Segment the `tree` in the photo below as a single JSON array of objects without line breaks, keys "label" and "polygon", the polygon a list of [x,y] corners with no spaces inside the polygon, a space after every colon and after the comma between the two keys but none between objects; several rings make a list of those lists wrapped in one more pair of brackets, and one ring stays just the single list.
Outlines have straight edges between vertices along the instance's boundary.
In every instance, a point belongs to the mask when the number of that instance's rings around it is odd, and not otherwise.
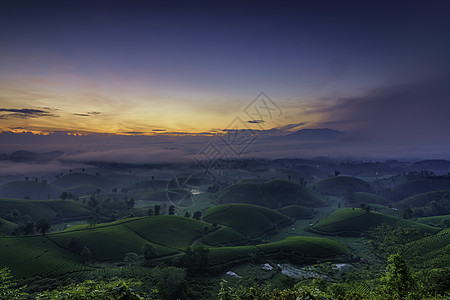
[{"label": "tree", "polygon": [[195,273],[205,271],[208,265],[208,259],[209,249],[201,246],[197,246],[194,248],[188,247],[185,251],[185,253],[182,258],[182,261],[188,272]]},{"label": "tree", "polygon": [[88,247],[84,246],[83,249],[80,254],[81,256],[85,261],[85,262],[89,261],[90,258],[92,254],[90,249]]},{"label": "tree", "polygon": [[36,229],[40,231],[43,234],[41,235],[45,235],[46,231],[47,233],[51,227],[51,223],[45,218],[41,218],[37,223],[36,225]]},{"label": "tree", "polygon": [[147,242],[143,244],[141,248],[142,254],[146,260],[149,260],[154,258],[158,256],[157,251],[155,247],[149,242]]},{"label": "tree", "polygon": [[388,260],[388,264],[385,275],[382,279],[382,282],[385,283],[385,292],[389,295],[396,299],[404,299],[409,294],[414,292],[416,287],[416,283],[411,273],[411,272],[404,259],[397,253],[389,256]]},{"label": "tree", "polygon": [[363,203],[361,203],[360,207],[367,213],[369,213],[371,211],[371,207],[370,206]]},{"label": "tree", "polygon": [[197,220],[200,220],[202,215],[203,214],[199,211],[195,211],[193,215],[193,218]]},{"label": "tree", "polygon": [[154,210],[155,216],[158,216],[160,213],[161,207],[160,205],[156,205],[155,203]]},{"label": "tree", "polygon": [[97,219],[95,215],[93,214],[91,214],[87,219],[87,221],[89,225],[90,229],[91,228],[96,225],[97,221]]},{"label": "tree", "polygon": [[84,282],[61,287],[57,289],[40,293],[35,299],[40,300],[74,299],[93,300],[107,300],[111,299],[122,300],[141,300],[145,299],[136,292],[136,288],[142,284],[131,280],[124,280],[120,279],[112,282],[88,280]]},{"label": "tree", "polygon": [[342,173],[340,171],[336,170],[334,172],[334,176],[336,176],[336,177],[340,175]]},{"label": "tree", "polygon": [[59,197],[61,200],[66,200],[68,197],[68,193],[66,192],[62,192]]},{"label": "tree", "polygon": [[151,208],[150,207],[147,211],[148,218],[149,216],[150,218],[153,214],[153,209]]},{"label": "tree", "polygon": [[130,252],[125,255],[124,262],[130,265],[139,264],[141,262],[141,258],[137,253],[133,252]]},{"label": "tree", "polygon": [[172,204],[169,208],[169,210],[168,214],[170,215],[174,215],[175,213],[175,208]]},{"label": "tree", "polygon": [[184,217],[189,218],[190,218],[190,214],[189,211],[186,211],[184,215]]}]

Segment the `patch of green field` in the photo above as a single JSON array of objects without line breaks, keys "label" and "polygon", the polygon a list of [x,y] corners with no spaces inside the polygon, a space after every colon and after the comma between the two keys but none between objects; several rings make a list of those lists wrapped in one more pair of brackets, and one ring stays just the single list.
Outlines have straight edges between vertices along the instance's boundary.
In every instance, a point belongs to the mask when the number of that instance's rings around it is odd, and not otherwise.
[{"label": "patch of green field", "polygon": [[435,191],[417,194],[413,196],[409,197],[398,202],[398,206],[406,208],[411,207],[423,207],[429,205],[430,201],[435,201],[438,203],[442,204],[446,202],[450,203],[450,192],[445,190],[438,190],[440,191]]},{"label": "patch of green field", "polygon": [[13,232],[15,228],[19,227],[18,226],[17,224],[0,218],[0,236],[3,235],[9,235]]},{"label": "patch of green field", "polygon": [[194,240],[202,238],[202,236],[213,229],[212,225],[204,222],[182,217],[165,215],[163,216],[125,219],[109,223],[98,224],[91,228],[87,225],[77,225],[58,233],[51,234],[49,237],[63,247],[68,244],[71,238],[75,236],[80,237],[82,241],[91,251],[94,258],[100,260],[122,260],[127,252],[133,252],[140,253],[141,246],[146,242],[151,242],[158,252],[158,256],[162,256],[178,252],[188,247]]},{"label": "patch of green field", "polygon": [[312,185],[312,188],[316,191],[322,194],[340,196],[344,195],[349,192],[361,192],[370,193],[372,192],[372,188],[369,183],[365,181],[358,178],[347,176],[334,176],[322,180]]},{"label": "patch of green field", "polygon": [[395,227],[399,225],[410,227],[411,226],[415,226],[420,231],[433,234],[439,231],[441,229],[408,220],[401,219],[396,217],[386,215],[376,212],[367,212],[362,209],[340,209],[342,210],[335,211],[311,227],[309,228],[316,232],[324,234],[357,236],[366,231],[372,227],[380,226],[383,222]]},{"label": "patch of green field", "polygon": [[77,185],[66,189],[66,191],[78,197],[81,196],[86,195],[90,195],[100,189],[101,191],[101,187],[96,185],[90,184],[85,184],[83,185]]},{"label": "patch of green field", "polygon": [[9,212],[16,209],[22,215],[28,215],[34,221],[44,217],[50,220],[56,220],[56,214],[60,212],[64,218],[75,218],[88,216],[90,213],[89,209],[84,205],[78,202],[66,200],[65,201],[59,200],[34,200],[16,199],[0,198],[0,216],[4,216]]},{"label": "patch of green field", "polygon": [[395,186],[392,190],[392,196],[391,196],[393,200],[401,200],[413,196],[417,194],[425,193],[433,191],[450,190],[450,178],[448,179],[426,179],[412,180]]},{"label": "patch of green field", "polygon": [[130,228],[144,238],[152,242],[176,249],[183,250],[194,240],[202,236],[206,232],[205,227],[208,231],[213,229],[212,225],[204,222],[189,218],[164,215],[165,216],[160,216],[148,218],[139,218],[134,221],[126,223],[125,225]]},{"label": "patch of green field", "polygon": [[238,232],[227,226],[225,226],[213,232],[205,237],[201,242],[206,245],[211,246],[219,247],[229,245],[234,245],[247,242],[247,238],[242,234]]},{"label": "patch of green field", "polygon": [[291,218],[279,212],[264,207],[247,204],[225,204],[223,205],[215,206],[209,209],[205,214],[203,218],[206,222],[220,224],[228,226],[245,236],[254,237],[260,236],[267,231],[275,228],[281,224],[287,223],[291,221]]},{"label": "patch of green field", "polygon": [[433,268],[441,268],[450,265],[450,229],[442,229],[439,233],[411,242],[406,245],[406,250],[404,255],[408,262],[418,267]]},{"label": "patch of green field", "polygon": [[299,205],[289,205],[291,206],[286,206],[280,209],[278,209],[279,212],[292,218],[301,219],[309,219],[313,218],[315,211],[315,209],[301,206]]},{"label": "patch of green field", "polygon": [[45,276],[57,276],[65,273],[82,271],[92,269],[82,264],[82,259],[77,255],[59,247],[45,237],[41,236],[30,236],[28,237],[0,237],[0,266],[10,268],[13,275],[19,278],[31,277],[36,275]]},{"label": "patch of green field", "polygon": [[210,248],[209,261],[213,264],[229,263],[231,261],[247,261],[258,257],[268,259],[279,258],[277,259],[295,258],[306,261],[316,261],[322,259],[328,259],[341,258],[349,254],[348,250],[345,246],[338,242],[330,239],[314,237],[306,237],[294,236],[281,241],[264,244],[249,246],[223,247],[217,248]]},{"label": "patch of green field", "polygon": [[277,208],[289,205],[301,205],[307,207],[315,207],[324,205],[323,198],[321,195],[307,188],[293,182],[280,180],[275,180],[263,183],[238,183],[228,187],[216,194],[218,203],[224,204],[229,203],[244,203],[258,205],[270,208]]},{"label": "patch of green field", "polygon": [[440,215],[442,216],[423,217],[419,218],[418,217],[416,221],[420,223],[425,224],[432,226],[441,227],[445,226],[444,221],[445,220],[449,220],[447,221],[450,225],[450,215]]},{"label": "patch of green field", "polygon": [[6,183],[0,186],[0,197],[9,198],[17,198],[22,199],[26,197],[33,199],[52,199],[59,198],[59,196],[63,190],[58,187],[53,185],[40,182],[32,181],[15,181]]}]

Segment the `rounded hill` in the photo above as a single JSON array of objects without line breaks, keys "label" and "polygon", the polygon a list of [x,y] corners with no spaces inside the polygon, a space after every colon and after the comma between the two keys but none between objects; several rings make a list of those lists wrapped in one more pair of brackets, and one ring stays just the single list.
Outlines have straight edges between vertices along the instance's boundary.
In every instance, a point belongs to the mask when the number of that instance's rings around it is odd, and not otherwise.
[{"label": "rounded hill", "polygon": [[358,178],[347,176],[334,176],[322,180],[312,185],[313,189],[318,192],[322,194],[333,195],[338,196],[342,196],[350,192],[361,192],[370,193],[372,192],[372,188],[369,183],[365,181]]},{"label": "rounded hill", "polygon": [[263,183],[238,183],[228,187],[217,193],[217,202],[221,204],[232,203],[244,203],[258,205],[270,208],[278,208],[290,205],[301,205],[307,207],[315,207],[324,205],[323,197],[319,194],[307,188],[293,182],[280,180],[275,180]]},{"label": "rounded hill", "polygon": [[214,206],[207,211],[202,219],[210,223],[214,223],[228,226],[245,236],[254,237],[258,237],[271,230],[273,230],[280,225],[290,223],[291,218],[281,213],[274,210],[259,206],[246,204],[226,204],[224,205]]},{"label": "rounded hill", "polygon": [[379,226],[383,223],[389,224],[394,227],[401,225],[410,227],[415,226],[420,231],[433,234],[439,231],[441,229],[408,220],[406,220],[396,217],[386,215],[376,212],[367,212],[362,209],[342,209],[333,212],[329,215],[311,227],[310,230],[320,233],[325,234],[348,236],[357,236],[371,228]]},{"label": "rounded hill", "polygon": [[35,181],[15,181],[13,182],[6,183],[0,186],[0,197],[5,198],[17,198],[21,199],[25,198],[38,199],[42,200],[45,199],[58,198],[62,191],[62,189],[58,187],[53,185]]},{"label": "rounded hill", "polygon": [[77,186],[88,185],[93,185],[98,186],[102,188],[108,188],[114,186],[114,181],[108,179],[101,176],[83,173],[71,173],[63,176],[54,181],[53,184],[60,187],[64,188],[68,188]]}]

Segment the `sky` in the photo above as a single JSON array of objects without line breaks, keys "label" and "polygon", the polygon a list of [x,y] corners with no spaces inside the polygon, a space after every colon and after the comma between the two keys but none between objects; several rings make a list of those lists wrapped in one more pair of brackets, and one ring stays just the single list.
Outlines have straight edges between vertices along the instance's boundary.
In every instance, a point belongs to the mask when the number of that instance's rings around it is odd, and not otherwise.
[{"label": "sky", "polygon": [[[131,135],[207,135],[225,131],[238,118],[240,127],[268,130],[277,128],[280,132],[311,128],[330,128],[345,132],[351,140],[366,141],[365,148],[375,145],[385,149],[400,145],[416,151],[430,151],[421,148],[425,143],[444,156],[449,149],[450,105],[450,4],[446,1],[123,1],[43,1],[3,0],[0,11],[0,132],[14,132]],[[274,108],[271,118],[248,113],[261,98]],[[3,138],[4,146],[11,141]]]}]

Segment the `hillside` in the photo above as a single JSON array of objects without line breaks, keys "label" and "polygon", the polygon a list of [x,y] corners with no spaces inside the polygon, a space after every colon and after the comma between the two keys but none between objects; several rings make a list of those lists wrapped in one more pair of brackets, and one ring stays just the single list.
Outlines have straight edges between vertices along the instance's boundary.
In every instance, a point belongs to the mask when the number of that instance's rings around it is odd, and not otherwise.
[{"label": "hillside", "polygon": [[295,263],[315,263],[322,260],[339,260],[344,261],[348,259],[349,251],[345,246],[338,242],[330,239],[314,237],[294,236],[296,237],[289,237],[281,241],[263,244],[248,246],[225,247],[215,248],[210,248],[209,261],[214,265],[221,265],[241,263],[255,260],[266,261],[271,259],[286,260]]},{"label": "hillside", "polygon": [[440,190],[439,191],[435,191],[417,194],[402,200],[397,203],[398,206],[404,208],[411,208],[431,206],[430,205],[432,201],[436,202],[442,209],[448,207],[448,213],[450,213],[450,191]]},{"label": "hillside", "polygon": [[[78,202],[67,200],[64,201],[60,200],[32,200],[16,199],[0,198],[0,217],[6,217],[12,211],[16,210],[17,216],[11,215],[7,218],[13,217],[13,222],[18,221],[22,217],[28,215],[32,221],[36,221],[41,218],[46,218],[51,221],[57,221],[55,220],[63,221],[68,218],[85,218],[90,215],[91,211],[85,205]],[[56,214],[60,214],[59,218]]]},{"label": "hillside", "polygon": [[53,184],[62,188],[68,188],[83,185],[93,185],[98,186],[104,189],[108,189],[114,186],[115,182],[107,178],[100,176],[84,173],[69,173],[59,178],[53,182]]},{"label": "hillside", "polygon": [[362,209],[342,209],[333,212],[325,218],[321,220],[310,228],[310,230],[323,234],[327,234],[347,236],[358,236],[372,227],[376,227],[384,223],[388,224],[394,227],[398,226],[400,224],[403,226],[415,226],[420,231],[433,234],[439,231],[441,229],[408,220],[406,220],[392,216],[385,215],[377,212],[367,212]]},{"label": "hillside", "polygon": [[58,187],[53,185],[35,181],[15,181],[13,182],[6,183],[0,186],[0,197],[5,198],[17,198],[22,199],[26,197],[33,199],[39,199],[39,200],[60,198],[59,197],[63,190]]},{"label": "hillside", "polygon": [[214,223],[228,226],[245,236],[254,237],[258,237],[263,233],[273,229],[282,224],[286,224],[290,222],[291,218],[279,212],[260,206],[245,204],[227,204],[211,207],[204,215],[202,219],[210,223]]},{"label": "hillside", "polygon": [[315,209],[301,206],[299,205],[289,205],[291,206],[286,206],[280,209],[278,209],[279,212],[288,216],[292,218],[299,219],[309,219],[313,218],[315,211]]},{"label": "hillside", "polygon": [[450,265],[450,229],[445,229],[434,235],[426,237],[410,243],[406,244],[405,256],[409,263],[417,267],[440,268]]},{"label": "hillside", "polygon": [[363,180],[354,177],[346,176],[334,176],[322,180],[312,185],[312,188],[319,193],[329,195],[342,196],[350,192],[360,192],[371,193],[372,189],[369,183]]},{"label": "hillside", "polygon": [[362,203],[367,204],[385,204],[387,201],[381,197],[377,195],[372,193],[360,192],[356,192],[352,194],[352,197],[350,197],[350,203],[352,204],[356,204],[358,205]]},{"label": "hillside", "polygon": [[429,192],[433,191],[446,190],[450,190],[450,177],[437,177],[431,177],[427,179],[422,179],[412,180],[398,185],[392,188],[391,194],[390,196],[391,200],[397,201],[413,196],[417,194]]},{"label": "hillside", "polygon": [[322,196],[315,192],[290,181],[275,180],[263,183],[239,183],[228,187],[223,190],[216,193],[217,200],[216,201],[221,204],[232,203],[244,203],[258,205],[270,208],[279,208],[284,206],[297,204],[307,207],[315,207],[324,205]]}]

